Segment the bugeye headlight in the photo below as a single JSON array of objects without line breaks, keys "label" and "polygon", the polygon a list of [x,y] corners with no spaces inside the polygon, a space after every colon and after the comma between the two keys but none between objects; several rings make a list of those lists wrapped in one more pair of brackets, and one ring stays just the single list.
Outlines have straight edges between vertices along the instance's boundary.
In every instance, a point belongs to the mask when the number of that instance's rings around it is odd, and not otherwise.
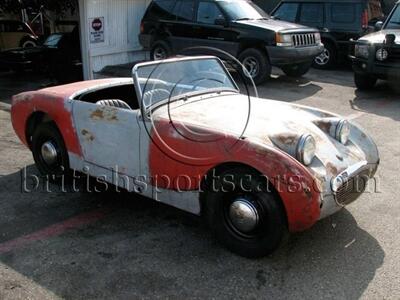
[{"label": "bugeye headlight", "polygon": [[385,49],[381,48],[376,51],[376,59],[380,61],[383,61],[387,59],[388,57],[388,51]]},{"label": "bugeye headlight", "polygon": [[315,157],[316,145],[314,138],[311,135],[307,134],[303,134],[299,140],[297,147],[296,156],[297,154],[297,159],[305,165],[310,165],[314,157]]},{"label": "bugeye headlight", "polygon": [[344,120],[340,120],[342,121],[339,121],[336,128],[335,137],[338,141],[345,145],[348,142],[350,134],[350,127],[348,121]]},{"label": "bugeye headlight", "polygon": [[292,36],[289,34],[276,33],[276,45],[279,46],[284,47],[293,46],[293,43]]},{"label": "bugeye headlight", "polygon": [[369,54],[369,46],[367,45],[356,44],[355,47],[355,56],[357,57],[368,58]]}]

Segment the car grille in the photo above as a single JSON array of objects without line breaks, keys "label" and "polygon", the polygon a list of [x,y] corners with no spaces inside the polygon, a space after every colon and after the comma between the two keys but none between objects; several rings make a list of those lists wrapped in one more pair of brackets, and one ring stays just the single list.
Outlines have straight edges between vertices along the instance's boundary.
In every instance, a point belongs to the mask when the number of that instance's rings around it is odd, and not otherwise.
[{"label": "car grille", "polygon": [[314,33],[308,33],[306,34],[293,34],[292,37],[293,45],[296,47],[302,47],[314,45],[316,44],[316,40],[315,35]]},{"label": "car grille", "polygon": [[340,205],[345,205],[349,204],[354,201],[365,191],[369,177],[369,170],[367,169],[362,171],[345,181],[335,194],[336,202]]}]

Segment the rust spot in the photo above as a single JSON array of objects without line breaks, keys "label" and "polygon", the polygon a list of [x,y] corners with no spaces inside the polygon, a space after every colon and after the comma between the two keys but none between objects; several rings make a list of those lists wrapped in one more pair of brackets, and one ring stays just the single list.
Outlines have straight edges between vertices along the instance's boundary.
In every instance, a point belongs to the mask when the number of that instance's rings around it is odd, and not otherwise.
[{"label": "rust spot", "polygon": [[282,143],[288,145],[292,145],[296,144],[297,140],[295,136],[286,134],[282,134],[278,136],[277,137],[277,138],[281,144]]},{"label": "rust spot", "polygon": [[316,121],[313,123],[317,126],[322,130],[328,133],[329,133],[332,125],[332,123],[330,122],[325,121],[321,120],[322,121]]},{"label": "rust spot", "polygon": [[91,113],[90,118],[97,119],[103,119],[104,117],[103,110],[99,109],[96,110]]},{"label": "rust spot", "polygon": [[112,121],[116,121],[118,120],[117,115],[117,109],[116,109],[112,107],[102,107],[104,108],[99,108],[92,112],[90,116],[91,119],[98,120]]},{"label": "rust spot", "polygon": [[94,140],[94,136],[87,130],[86,129],[82,129],[81,134],[82,132],[82,134],[86,139],[86,140],[90,141],[90,142]]},{"label": "rust spot", "polygon": [[337,173],[338,175],[338,170],[332,163],[328,162],[326,165],[326,170],[327,168],[328,173],[336,175]]}]

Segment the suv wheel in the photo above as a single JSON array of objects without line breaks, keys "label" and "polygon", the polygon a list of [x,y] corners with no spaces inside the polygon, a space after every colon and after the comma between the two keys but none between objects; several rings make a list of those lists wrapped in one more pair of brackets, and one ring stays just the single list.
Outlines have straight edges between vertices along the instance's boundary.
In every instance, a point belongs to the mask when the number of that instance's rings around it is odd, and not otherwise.
[{"label": "suv wheel", "polygon": [[311,62],[308,62],[304,63],[284,66],[283,65],[282,70],[287,76],[292,77],[300,77],[307,73],[309,70],[311,66]]},{"label": "suv wheel", "polygon": [[271,71],[271,66],[265,53],[264,53],[258,49],[254,48],[250,48],[243,51],[239,56],[239,60],[253,80],[256,85],[260,84],[270,77]]},{"label": "suv wheel", "polygon": [[330,43],[329,42],[325,42],[324,44],[324,48],[323,52],[314,59],[314,67],[320,69],[328,69],[332,67],[335,63],[336,59],[336,50],[334,46]]},{"label": "suv wheel", "polygon": [[354,73],[354,80],[356,87],[360,90],[365,90],[372,89],[375,85],[377,81],[377,78],[373,76],[366,74]]},{"label": "suv wheel", "polygon": [[156,60],[161,60],[165,59],[169,57],[171,52],[169,47],[167,43],[163,41],[158,41],[153,44],[153,45],[150,52],[151,60],[158,61]]}]

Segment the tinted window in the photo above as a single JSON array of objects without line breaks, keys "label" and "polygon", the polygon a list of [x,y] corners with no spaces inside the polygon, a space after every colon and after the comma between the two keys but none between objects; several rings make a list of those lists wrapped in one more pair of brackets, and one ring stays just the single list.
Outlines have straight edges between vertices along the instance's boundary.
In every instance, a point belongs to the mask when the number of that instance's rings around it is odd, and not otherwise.
[{"label": "tinted window", "polygon": [[156,18],[158,18],[170,20],[175,19],[175,18],[172,12],[175,2],[175,0],[161,0],[154,2],[154,3],[151,9],[151,17]]},{"label": "tinted window", "polygon": [[385,29],[400,29],[400,6],[399,4],[396,8],[387,24]]},{"label": "tinted window", "polygon": [[353,23],[355,20],[355,5],[349,4],[332,4],[331,9],[331,16],[332,22],[339,23]]},{"label": "tinted window", "polygon": [[283,3],[277,10],[274,14],[274,16],[275,18],[291,22],[295,22],[299,5],[298,3]]},{"label": "tinted window", "polygon": [[319,24],[323,23],[324,13],[324,5],[320,3],[305,3],[301,5],[300,19],[300,23],[310,24]]},{"label": "tinted window", "polygon": [[177,2],[174,9],[174,13],[177,17],[175,18],[180,21],[193,21],[194,6],[194,2],[192,1],[177,1]]},{"label": "tinted window", "polygon": [[215,20],[218,18],[223,18],[223,16],[220,10],[216,4],[212,2],[200,2],[198,7],[197,16],[197,21],[200,23],[211,24],[215,24]]}]

